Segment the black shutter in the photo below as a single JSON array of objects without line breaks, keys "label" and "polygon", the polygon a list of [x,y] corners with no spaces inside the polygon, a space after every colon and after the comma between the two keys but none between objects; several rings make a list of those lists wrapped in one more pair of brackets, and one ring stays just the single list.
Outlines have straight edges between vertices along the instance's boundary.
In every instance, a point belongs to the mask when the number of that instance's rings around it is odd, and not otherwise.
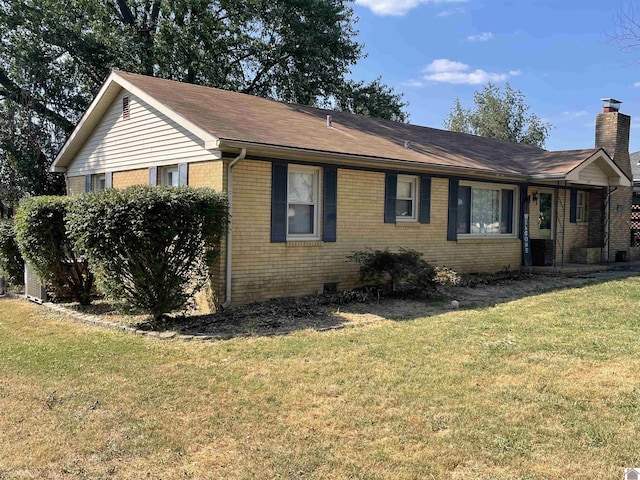
[{"label": "black shutter", "polygon": [[188,163],[182,163],[177,166],[179,167],[178,168],[179,186],[184,186],[188,185]]},{"label": "black shutter", "polygon": [[272,163],[271,222],[271,243],[278,243],[286,242],[287,218],[287,195],[288,173],[288,168],[286,164]]},{"label": "black shutter", "polygon": [[85,193],[87,193],[91,191],[91,175],[85,175]]},{"label": "black shutter", "polygon": [[395,173],[387,172],[385,180],[385,197],[384,220],[385,223],[396,223],[396,208],[397,186],[397,174]]},{"label": "black shutter", "polygon": [[111,172],[106,172],[105,175],[105,188],[113,188],[113,173]]},{"label": "black shutter", "polygon": [[447,241],[457,241],[457,226],[458,194],[459,180],[455,178],[451,178],[449,181],[448,206],[448,218]]},{"label": "black shutter", "polygon": [[577,223],[577,189],[571,187],[570,192],[570,223]]},{"label": "black shutter", "polygon": [[420,197],[420,206],[419,219],[420,223],[425,224],[429,224],[430,222],[431,188],[431,176],[421,176]]},{"label": "black shutter", "polygon": [[149,185],[154,185],[154,186],[158,184],[158,168],[155,166],[151,167],[149,167]]},{"label": "black shutter", "polygon": [[502,189],[501,195],[502,199],[501,206],[502,204],[501,219],[501,234],[513,234],[514,198],[514,191],[510,189]]},{"label": "black shutter", "polygon": [[336,242],[337,218],[337,167],[324,167],[323,198],[323,242]]}]

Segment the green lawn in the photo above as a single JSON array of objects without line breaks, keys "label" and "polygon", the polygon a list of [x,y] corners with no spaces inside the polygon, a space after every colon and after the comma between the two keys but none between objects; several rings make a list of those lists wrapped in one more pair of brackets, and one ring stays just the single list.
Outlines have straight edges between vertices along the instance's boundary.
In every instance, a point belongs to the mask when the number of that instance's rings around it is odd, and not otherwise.
[{"label": "green lawn", "polygon": [[301,331],[288,336],[238,339],[207,344],[157,340],[84,326],[61,319],[39,307],[20,300],[0,299],[0,478],[121,479],[255,479],[450,479],[621,479],[624,466],[640,466],[640,276],[622,280],[535,296],[489,308],[459,311],[408,321],[382,321],[361,327],[327,332]]}]

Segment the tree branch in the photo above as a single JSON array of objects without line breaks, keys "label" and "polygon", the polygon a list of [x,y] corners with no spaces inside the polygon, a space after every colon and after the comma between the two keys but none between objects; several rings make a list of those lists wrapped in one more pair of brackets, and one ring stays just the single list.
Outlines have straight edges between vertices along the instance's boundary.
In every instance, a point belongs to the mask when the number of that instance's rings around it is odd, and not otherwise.
[{"label": "tree branch", "polygon": [[126,0],[116,0],[117,5],[122,18],[124,23],[131,26],[136,26],[136,22],[131,10],[127,4]]},{"label": "tree branch", "polygon": [[70,132],[74,129],[74,124],[57,112],[49,108],[44,104],[34,99],[31,94],[12,81],[4,71],[0,69],[0,83],[4,88],[5,93],[4,98],[9,99],[21,105],[22,105],[39,114],[47,117],[63,128],[66,132]]}]

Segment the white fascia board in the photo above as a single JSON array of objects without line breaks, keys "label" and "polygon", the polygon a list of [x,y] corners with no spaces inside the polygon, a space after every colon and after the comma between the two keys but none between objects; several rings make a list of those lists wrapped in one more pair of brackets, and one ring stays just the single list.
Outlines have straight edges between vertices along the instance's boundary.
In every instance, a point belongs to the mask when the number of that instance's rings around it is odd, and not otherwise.
[{"label": "white fascia board", "polygon": [[113,100],[118,94],[121,88],[113,84],[114,71],[112,72],[107,79],[73,131],[57,155],[49,170],[52,172],[64,173],[71,162],[72,158],[82,146],[91,133],[95,125],[89,125],[90,121],[94,118],[94,111],[101,105],[105,104],[110,105]]},{"label": "white fascia board", "polygon": [[[579,182],[579,173],[585,168],[597,160],[602,160],[610,170],[609,172],[604,171],[609,180],[609,186],[623,186],[628,187],[632,186],[632,182],[620,168],[614,162],[604,149],[600,148],[579,165],[569,172],[566,176],[566,181]],[[611,175],[612,172],[615,175]]]},{"label": "white fascia board", "polygon": [[219,139],[214,135],[184,117],[167,106],[163,103],[136,86],[122,77],[113,71],[114,79],[120,86],[139,98],[181,126],[195,135],[203,141],[203,147],[207,149],[218,148],[211,145],[219,145]]},{"label": "white fascia board", "polygon": [[191,122],[156,99],[120,76],[118,71],[112,71],[76,127],[56,157],[50,168],[50,172],[60,172],[64,173],[76,154],[90,135],[102,116],[96,111],[101,106],[108,108],[123,88],[142,100],[202,140],[204,149],[216,149],[219,145],[219,139],[214,135]]}]

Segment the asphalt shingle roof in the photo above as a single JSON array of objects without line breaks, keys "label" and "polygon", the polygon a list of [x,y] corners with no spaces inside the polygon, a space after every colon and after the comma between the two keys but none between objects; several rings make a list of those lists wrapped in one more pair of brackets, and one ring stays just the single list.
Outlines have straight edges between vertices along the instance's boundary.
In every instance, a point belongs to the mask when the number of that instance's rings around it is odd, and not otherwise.
[{"label": "asphalt shingle roof", "polygon": [[[307,150],[423,163],[441,166],[470,169],[494,173],[524,175],[563,174],[569,172],[589,157],[596,149],[549,151],[525,144],[519,144],[432,128],[384,120],[341,112],[285,103],[250,95],[123,72],[116,73],[188,120],[222,140],[246,142],[275,146],[283,146]],[[333,128],[326,128],[326,115],[332,115]],[[404,148],[405,141],[410,141],[410,149]]]}]

